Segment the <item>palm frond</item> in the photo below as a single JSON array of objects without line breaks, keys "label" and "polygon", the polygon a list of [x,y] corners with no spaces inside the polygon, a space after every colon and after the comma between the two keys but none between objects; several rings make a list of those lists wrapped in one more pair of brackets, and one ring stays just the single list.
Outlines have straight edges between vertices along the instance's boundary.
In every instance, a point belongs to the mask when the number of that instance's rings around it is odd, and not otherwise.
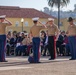
[{"label": "palm frond", "polygon": [[[58,4],[59,0],[46,0],[48,1],[48,5],[52,7],[54,6],[58,7]],[[66,6],[67,6],[67,4],[71,1],[69,0],[60,0],[60,6],[63,6],[61,7]]]}]

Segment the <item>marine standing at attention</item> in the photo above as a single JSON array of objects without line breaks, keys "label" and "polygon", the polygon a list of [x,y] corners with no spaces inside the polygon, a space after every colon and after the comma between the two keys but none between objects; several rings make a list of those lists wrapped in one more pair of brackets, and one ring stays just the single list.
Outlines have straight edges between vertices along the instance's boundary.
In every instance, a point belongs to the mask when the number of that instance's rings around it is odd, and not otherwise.
[{"label": "marine standing at attention", "polygon": [[12,25],[12,23],[6,19],[5,20],[6,15],[2,15],[1,17],[0,15],[0,62],[6,62],[5,57],[6,44],[6,27]]},{"label": "marine standing at attention", "polygon": [[31,28],[30,31],[30,32],[33,38],[32,40],[33,44],[33,53],[34,63],[39,63],[40,61],[39,62],[40,56],[39,50],[40,48],[40,35],[39,37],[40,30],[45,28],[47,26],[43,25],[45,26],[40,26],[36,25],[39,23],[37,22],[41,23],[37,20],[40,18],[34,18],[32,19],[34,24]]},{"label": "marine standing at attention", "polygon": [[56,57],[56,42],[58,38],[59,34],[59,30],[57,26],[57,25],[54,24],[54,19],[52,18],[48,18],[48,24],[47,28],[48,32],[48,48],[50,56],[49,60],[54,60]]},{"label": "marine standing at attention", "polygon": [[69,24],[67,31],[68,38],[70,49],[71,55],[71,59],[69,60],[76,60],[76,26],[73,22],[73,18],[71,17],[70,16],[68,20]]}]

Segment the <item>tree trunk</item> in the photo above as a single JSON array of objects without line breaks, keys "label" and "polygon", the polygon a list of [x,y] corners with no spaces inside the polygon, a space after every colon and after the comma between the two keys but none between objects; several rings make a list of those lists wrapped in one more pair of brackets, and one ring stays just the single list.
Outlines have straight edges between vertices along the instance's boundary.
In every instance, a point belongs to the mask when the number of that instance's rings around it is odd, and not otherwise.
[{"label": "tree trunk", "polygon": [[60,0],[58,0],[58,28],[60,28]]}]

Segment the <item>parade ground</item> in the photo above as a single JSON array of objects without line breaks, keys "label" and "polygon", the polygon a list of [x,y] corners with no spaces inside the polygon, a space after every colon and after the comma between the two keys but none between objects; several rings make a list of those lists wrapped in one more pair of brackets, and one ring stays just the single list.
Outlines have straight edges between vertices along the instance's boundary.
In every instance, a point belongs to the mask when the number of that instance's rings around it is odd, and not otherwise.
[{"label": "parade ground", "polygon": [[18,57],[10,56],[6,58],[8,61],[9,62],[0,62],[0,75],[76,75],[76,60],[69,60],[70,57],[57,57],[57,59],[53,60],[48,60],[49,57],[48,56],[46,57],[41,57],[40,61],[41,59],[41,63],[34,63],[30,64],[27,60],[28,57],[24,56],[25,57]]}]

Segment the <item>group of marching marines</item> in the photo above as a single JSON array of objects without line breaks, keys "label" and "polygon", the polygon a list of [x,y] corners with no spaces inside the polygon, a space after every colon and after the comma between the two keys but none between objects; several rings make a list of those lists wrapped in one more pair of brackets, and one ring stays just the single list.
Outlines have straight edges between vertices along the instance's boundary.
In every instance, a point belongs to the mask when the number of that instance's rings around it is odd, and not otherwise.
[{"label": "group of marching marines", "polygon": [[[40,18],[34,18],[32,19],[34,24],[30,29],[30,36],[32,37],[33,49],[33,61],[34,59],[33,63],[40,63],[40,59],[39,61],[40,57],[40,53],[39,48],[40,50],[40,38],[39,34],[41,29],[47,29],[48,33],[48,48],[50,56],[49,60],[54,60],[56,57],[56,42],[58,38],[59,34],[59,30],[57,26],[57,25],[54,24],[54,19],[52,18],[48,18],[48,21],[45,25],[40,22],[39,19]],[[5,31],[7,26],[9,26],[13,24],[5,18],[7,16],[3,15],[1,16],[0,17],[0,62],[6,62],[5,56],[5,52],[6,38],[6,31]],[[70,16],[68,20],[69,22],[69,26],[67,30],[67,34],[69,39],[69,42],[71,50],[71,59],[76,59],[76,27],[73,23],[73,20]],[[42,26],[39,26],[38,23],[42,24]]]}]

